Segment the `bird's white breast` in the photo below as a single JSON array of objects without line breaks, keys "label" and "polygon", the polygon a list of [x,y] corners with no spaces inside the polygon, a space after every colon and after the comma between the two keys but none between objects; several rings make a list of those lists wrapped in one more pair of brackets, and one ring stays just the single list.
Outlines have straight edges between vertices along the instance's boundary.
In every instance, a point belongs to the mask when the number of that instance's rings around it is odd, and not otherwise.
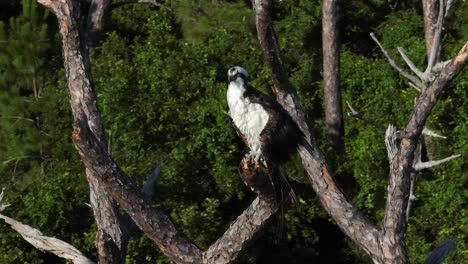
[{"label": "bird's white breast", "polygon": [[227,99],[231,118],[233,119],[234,123],[241,133],[245,135],[248,144],[251,151],[258,155],[261,153],[260,135],[267,123],[269,118],[268,113],[264,110],[260,104],[251,103],[249,99],[244,97],[243,95],[245,91],[244,84],[239,78],[238,80],[230,83],[228,88]]}]

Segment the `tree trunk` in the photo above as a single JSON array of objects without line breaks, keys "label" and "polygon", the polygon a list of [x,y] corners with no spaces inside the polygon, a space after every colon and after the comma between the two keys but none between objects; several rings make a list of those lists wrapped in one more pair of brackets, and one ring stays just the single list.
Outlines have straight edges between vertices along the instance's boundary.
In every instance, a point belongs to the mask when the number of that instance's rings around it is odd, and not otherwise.
[{"label": "tree trunk", "polygon": [[340,56],[339,33],[338,25],[339,17],[339,7],[338,0],[323,0],[322,19],[322,35],[323,57],[324,98],[326,126],[328,143],[332,148],[339,147],[342,143],[344,135],[344,129],[342,109],[341,91],[339,86],[340,72]]}]

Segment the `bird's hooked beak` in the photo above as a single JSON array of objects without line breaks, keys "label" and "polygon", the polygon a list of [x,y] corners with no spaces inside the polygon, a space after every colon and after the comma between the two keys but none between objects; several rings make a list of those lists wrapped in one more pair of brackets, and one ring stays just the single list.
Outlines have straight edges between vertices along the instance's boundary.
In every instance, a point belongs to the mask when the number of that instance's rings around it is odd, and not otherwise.
[{"label": "bird's hooked beak", "polygon": [[241,78],[245,81],[243,82],[247,82],[248,77],[248,73],[247,72],[244,68],[237,66],[230,68],[228,72],[228,81],[229,83],[237,80],[237,78]]},{"label": "bird's hooked beak", "polygon": [[234,74],[236,75],[229,75],[228,78],[228,82],[232,82],[236,80],[238,76],[238,74]]}]

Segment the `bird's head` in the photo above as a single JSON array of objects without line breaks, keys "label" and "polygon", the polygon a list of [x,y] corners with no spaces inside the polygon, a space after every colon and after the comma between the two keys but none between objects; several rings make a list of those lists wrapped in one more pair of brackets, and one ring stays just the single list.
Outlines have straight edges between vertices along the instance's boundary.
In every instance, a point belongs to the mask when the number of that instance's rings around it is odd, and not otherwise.
[{"label": "bird's head", "polygon": [[229,82],[236,81],[237,78],[240,78],[245,82],[243,83],[247,83],[248,77],[248,72],[243,68],[239,66],[234,66],[228,70],[228,80]]}]

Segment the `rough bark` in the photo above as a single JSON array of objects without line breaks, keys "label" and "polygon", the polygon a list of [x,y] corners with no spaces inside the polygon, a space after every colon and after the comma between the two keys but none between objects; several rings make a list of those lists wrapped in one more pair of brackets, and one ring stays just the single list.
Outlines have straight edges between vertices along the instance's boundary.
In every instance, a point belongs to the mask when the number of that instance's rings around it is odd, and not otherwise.
[{"label": "rough bark", "polygon": [[129,239],[129,231],[121,221],[121,217],[118,206],[112,197],[108,188],[106,189],[92,170],[86,169],[86,173],[90,191],[90,203],[93,210],[93,214],[97,225],[96,246],[98,253],[99,263],[125,263],[125,259],[126,251]]},{"label": "rough bark", "polygon": [[341,145],[344,135],[344,128],[342,108],[341,91],[339,86],[340,72],[340,55],[339,32],[338,26],[339,18],[339,0],[323,0],[322,17],[322,39],[323,61],[323,66],[325,117],[325,121],[326,125],[328,142],[331,147],[336,147]]},{"label": "rough bark", "polygon": [[[168,216],[161,211],[153,207],[147,198],[115,164],[106,151],[106,146],[100,113],[96,104],[96,98],[91,85],[88,60],[83,57],[84,50],[80,45],[80,35],[78,22],[79,12],[78,2],[68,1],[39,1],[51,10],[57,16],[62,37],[64,64],[67,77],[74,122],[73,139],[89,175],[91,175],[112,192],[110,193],[131,216],[138,226],[152,239],[160,246],[161,250],[175,261],[182,263],[198,263],[201,259],[201,253],[198,248],[187,240],[173,225]],[[108,238],[105,233],[102,238]]]},{"label": "rough bark", "polygon": [[178,263],[194,263],[209,262],[214,259],[224,259],[226,263],[236,261],[245,248],[259,233],[276,209],[262,201],[255,200],[222,237],[202,256],[202,251],[189,241],[174,225],[168,215],[153,205],[148,197],[138,189],[131,179],[116,165],[107,151],[100,113],[97,107],[91,79],[89,60],[80,41],[78,2],[70,0],[37,0],[53,12],[58,17],[60,32],[62,36],[64,64],[68,85],[73,116],[73,141],[88,172],[98,183],[100,187],[111,190],[110,194],[128,214],[142,231],[159,246],[162,252]]},{"label": "rough bark", "polygon": [[[110,194],[128,214],[142,231],[159,246],[162,252],[178,263],[230,263],[236,261],[249,243],[255,239],[277,209],[270,204],[258,198],[237,219],[220,239],[203,252],[192,243],[176,228],[167,214],[153,205],[150,200],[122,170],[114,162],[107,151],[101,117],[92,85],[89,62],[80,40],[78,2],[70,0],[37,0],[57,15],[63,43],[63,54],[73,116],[73,141],[86,168],[88,177],[93,177],[99,185],[110,190]],[[272,2],[264,0],[253,0],[259,40],[269,65],[277,99],[290,114],[303,132],[304,138],[299,147],[299,153],[311,183],[325,209],[335,220],[344,233],[369,254],[375,263],[408,263],[404,237],[406,230],[405,214],[409,187],[409,174],[412,170],[415,148],[431,110],[439,99],[443,89],[458,74],[468,61],[468,42],[457,56],[445,67],[423,92],[417,102],[398,149],[392,148],[390,181],[383,229],[379,229],[365,217],[363,213],[348,200],[330,173],[324,156],[313,138],[312,129],[308,124],[302,107],[287,76],[280,57],[280,49],[271,22],[269,14]],[[392,146],[396,146],[396,139],[393,140]]]},{"label": "rough bark", "polygon": [[203,257],[203,263],[214,263],[218,264],[229,263],[234,263],[238,261],[241,254],[260,234],[271,218],[277,211],[278,207],[260,198],[256,198],[250,206],[234,221],[223,235],[204,252]]},{"label": "rough bark", "polygon": [[382,248],[385,258],[385,263],[409,263],[408,255],[405,243],[405,237],[407,224],[406,211],[410,189],[410,174],[414,168],[412,167],[416,148],[428,117],[435,105],[439,100],[443,90],[455,77],[463,68],[468,63],[468,41],[454,59],[447,65],[430,85],[423,92],[417,101],[409,121],[404,131],[403,137],[399,146],[398,154],[391,160],[390,175],[387,200],[383,228],[383,241]]},{"label": "rough bark", "polygon": [[440,97],[441,92],[466,64],[467,46],[466,44],[455,59],[442,70],[423,92],[415,107],[411,118],[405,130],[406,133],[396,153],[391,156],[391,168],[387,202],[383,229],[377,229],[345,196],[331,175],[324,157],[313,137],[310,128],[306,123],[305,116],[286,74],[280,56],[280,49],[271,22],[269,12],[273,1],[266,0],[252,0],[256,15],[256,21],[259,40],[269,66],[277,99],[289,113],[302,130],[306,139],[299,147],[299,154],[313,187],[323,206],[337,223],[344,233],[369,254],[375,263],[409,263],[406,246],[404,240],[407,222],[405,217],[409,190],[409,173],[413,172],[412,163],[416,146],[430,112]]},{"label": "rough bark", "polygon": [[359,245],[373,258],[378,258],[378,243],[379,231],[359,209],[348,200],[331,175],[323,154],[318,147],[312,135],[312,129],[308,123],[304,112],[298,98],[289,81],[280,56],[280,48],[271,23],[270,12],[272,2],[264,0],[252,0],[256,15],[256,23],[259,40],[269,66],[274,86],[274,90],[278,101],[288,112],[301,129],[306,139],[299,145],[299,152],[302,162],[314,189],[327,212],[332,216],[342,230],[355,242]]}]

